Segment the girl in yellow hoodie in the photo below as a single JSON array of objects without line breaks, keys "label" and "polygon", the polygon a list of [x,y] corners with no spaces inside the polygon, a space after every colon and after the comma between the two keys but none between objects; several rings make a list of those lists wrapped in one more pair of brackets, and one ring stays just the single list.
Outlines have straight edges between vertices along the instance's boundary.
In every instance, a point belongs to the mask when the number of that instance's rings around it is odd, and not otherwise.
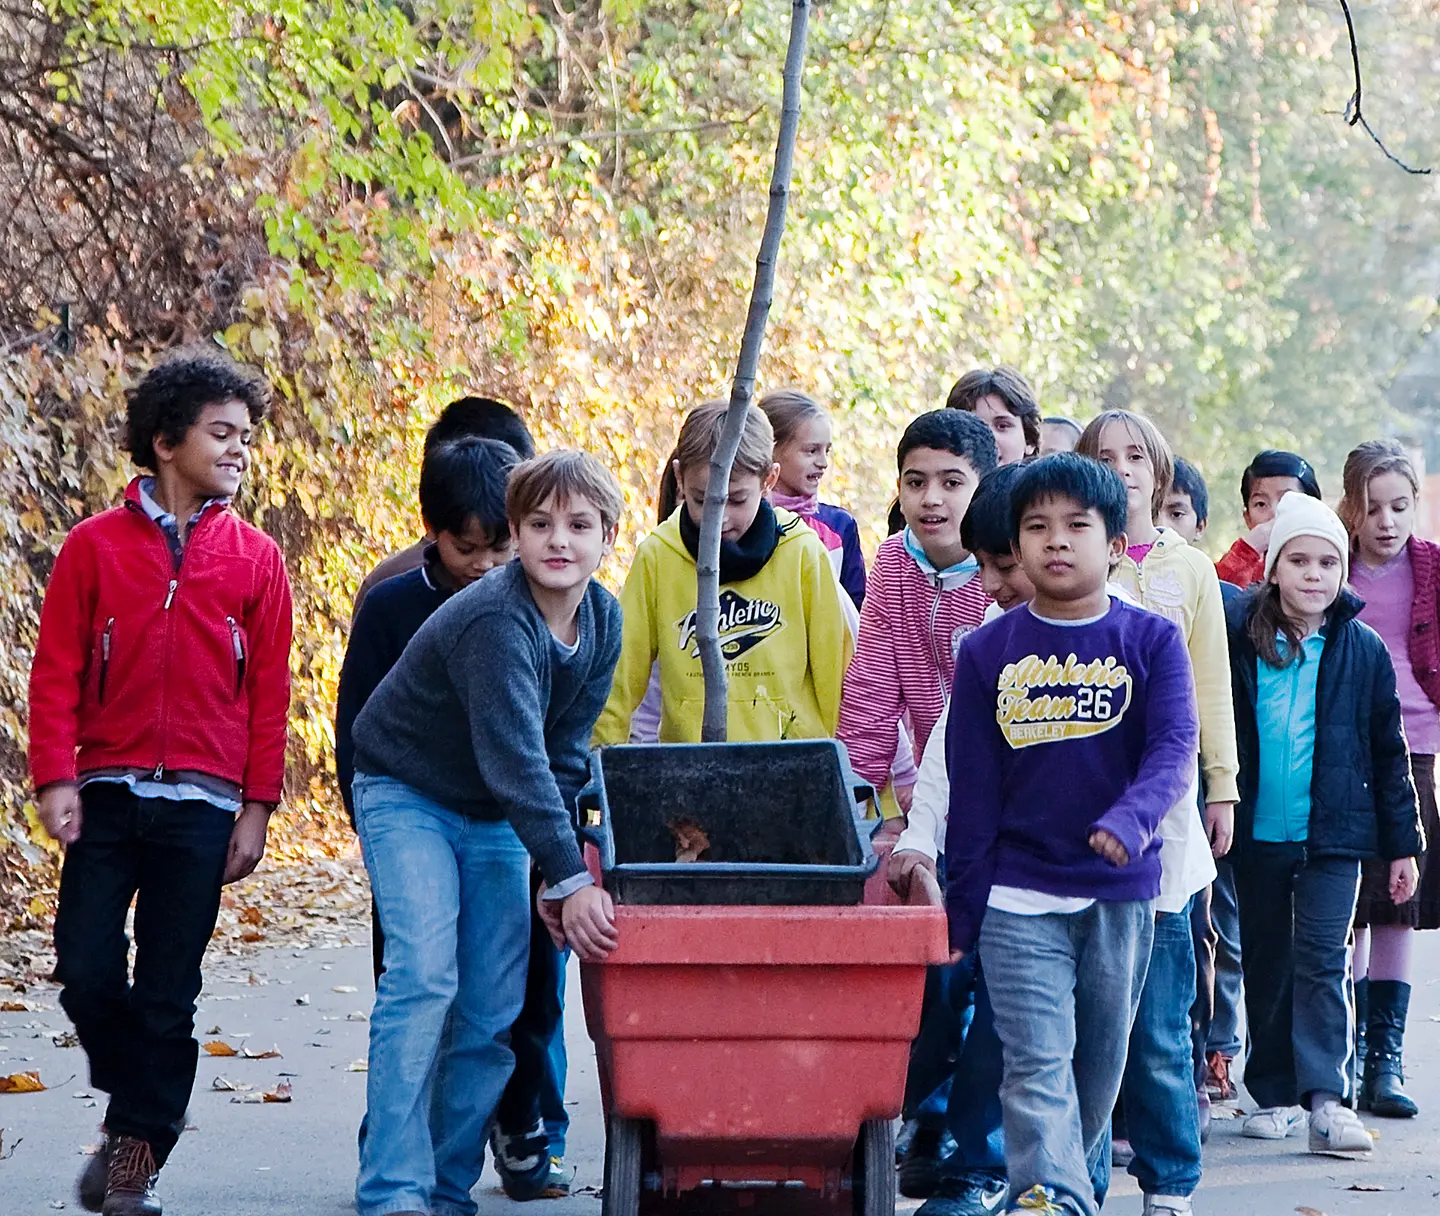
[{"label": "girl in yellow hoodie", "polygon": [[[729,677],[729,740],[738,741],[833,737],[837,725],[841,687],[852,649],[839,598],[841,593],[823,542],[797,515],[772,506],[764,499],[776,478],[772,425],[758,408],[751,407],[734,465],[722,531],[720,611],[720,637]],[[644,697],[653,667],[658,661],[662,706],[659,734],[661,742],[695,742],[700,740],[704,692],[695,628],[697,546],[711,457],[719,439],[727,402],[714,400],[692,410],[681,427],[673,465],[681,505],[640,544],[620,597],[624,616],[621,654],[610,697],[593,733],[596,746],[626,743],[632,716]]]}]

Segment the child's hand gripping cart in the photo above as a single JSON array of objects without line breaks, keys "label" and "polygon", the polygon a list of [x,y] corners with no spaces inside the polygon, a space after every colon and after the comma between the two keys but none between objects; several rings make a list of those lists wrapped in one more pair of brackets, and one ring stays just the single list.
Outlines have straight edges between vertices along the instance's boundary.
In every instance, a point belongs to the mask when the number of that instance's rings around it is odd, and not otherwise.
[{"label": "child's hand gripping cart", "polygon": [[[607,1134],[603,1214],[611,1216],[672,1212],[817,1212],[891,1216],[895,1206],[893,1121],[901,1107],[909,1049],[918,1028],[926,966],[948,961],[947,928],[939,890],[927,874],[908,906],[862,901],[876,861],[868,836],[878,822],[860,818],[874,792],[854,778],[842,747],[831,740],[778,743],[620,747],[596,753],[581,805],[604,883],[617,903],[620,946],[604,963],[582,967],[586,1019],[597,1053]],[[878,902],[884,884],[871,882],[868,895]]]}]

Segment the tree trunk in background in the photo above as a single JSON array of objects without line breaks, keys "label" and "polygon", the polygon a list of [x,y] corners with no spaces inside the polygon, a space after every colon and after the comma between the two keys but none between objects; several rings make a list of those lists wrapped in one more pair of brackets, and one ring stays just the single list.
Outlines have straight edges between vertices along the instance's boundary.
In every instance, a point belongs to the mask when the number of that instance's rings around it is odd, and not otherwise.
[{"label": "tree trunk in background", "polygon": [[724,742],[728,733],[728,679],[719,636],[719,559],[723,513],[733,464],[753,397],[755,379],[773,293],[776,263],[785,223],[800,110],[800,95],[809,17],[809,0],[793,0],[788,47],[783,77],[782,109],[769,194],[769,206],[758,255],[747,319],[720,442],[711,459],[697,555],[697,639],[704,681],[703,742]]}]

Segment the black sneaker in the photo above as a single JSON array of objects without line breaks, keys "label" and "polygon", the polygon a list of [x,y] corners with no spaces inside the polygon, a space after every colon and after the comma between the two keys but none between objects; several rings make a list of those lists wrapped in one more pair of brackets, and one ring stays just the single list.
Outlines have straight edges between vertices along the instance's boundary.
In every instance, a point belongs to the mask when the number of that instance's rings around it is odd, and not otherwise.
[{"label": "black sneaker", "polygon": [[540,1198],[551,1182],[551,1161],[548,1138],[542,1121],[537,1121],[536,1126],[527,1132],[516,1134],[504,1134],[497,1127],[492,1130],[490,1143],[496,1170],[500,1177],[504,1192],[512,1201],[525,1202]]},{"label": "black sneaker", "polygon": [[[947,1154],[948,1133],[944,1129],[922,1124],[915,1131],[898,1172],[899,1192],[906,1197],[913,1199],[927,1199],[934,1195],[941,1179],[941,1166]],[[953,1149],[953,1142],[948,1146]]]},{"label": "black sneaker", "polygon": [[919,1210],[916,1216],[994,1216],[1005,1211],[1005,1205],[1008,1195],[1008,1186],[1005,1178],[986,1172],[977,1172],[958,1176],[941,1178],[932,1197]]}]

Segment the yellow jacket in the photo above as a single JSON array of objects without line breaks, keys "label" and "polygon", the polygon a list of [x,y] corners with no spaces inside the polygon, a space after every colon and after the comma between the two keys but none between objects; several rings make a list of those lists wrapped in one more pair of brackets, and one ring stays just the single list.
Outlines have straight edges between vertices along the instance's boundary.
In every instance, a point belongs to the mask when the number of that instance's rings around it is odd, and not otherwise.
[{"label": "yellow jacket", "polygon": [[1125,555],[1111,576],[1112,581],[1136,597],[1143,606],[1175,621],[1183,633],[1192,662],[1200,727],[1201,770],[1205,780],[1205,797],[1208,802],[1238,802],[1238,757],[1226,625],[1218,579],[1211,561],[1172,530],[1161,528],[1155,544],[1139,566]]},{"label": "yellow jacket", "polygon": [[[854,647],[839,602],[841,593],[823,542],[798,516],[777,507],[781,539],[762,571],[745,581],[722,585],[720,635],[728,670],[729,740],[735,742],[835,736],[843,677]],[[595,727],[595,746],[627,743],[632,715],[644,696],[657,658],[663,706],[658,736],[661,742],[699,742],[705,692],[694,632],[697,567],[681,540],[677,514],[641,541],[620,597],[624,617],[621,654],[608,701]]]}]

